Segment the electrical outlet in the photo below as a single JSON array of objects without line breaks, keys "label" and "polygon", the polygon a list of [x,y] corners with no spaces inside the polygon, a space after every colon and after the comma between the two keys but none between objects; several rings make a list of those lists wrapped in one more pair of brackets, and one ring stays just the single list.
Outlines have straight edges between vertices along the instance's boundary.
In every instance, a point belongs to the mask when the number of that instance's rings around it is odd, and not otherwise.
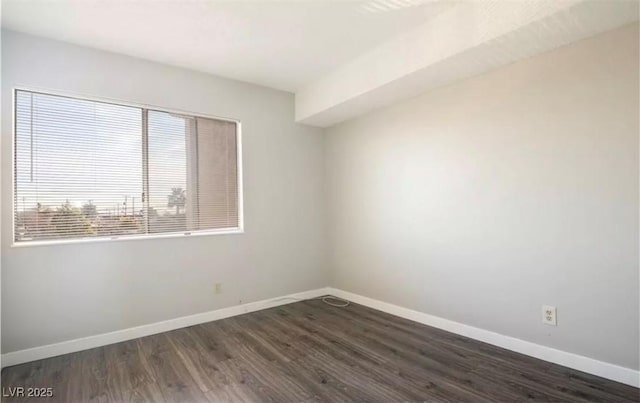
[{"label": "electrical outlet", "polygon": [[557,317],[556,313],[557,313],[556,307],[550,306],[546,306],[546,305],[542,307],[542,319],[543,323],[549,325],[553,326],[557,326]]},{"label": "electrical outlet", "polygon": [[215,294],[218,294],[222,293],[222,283],[215,283],[214,290],[215,290]]}]

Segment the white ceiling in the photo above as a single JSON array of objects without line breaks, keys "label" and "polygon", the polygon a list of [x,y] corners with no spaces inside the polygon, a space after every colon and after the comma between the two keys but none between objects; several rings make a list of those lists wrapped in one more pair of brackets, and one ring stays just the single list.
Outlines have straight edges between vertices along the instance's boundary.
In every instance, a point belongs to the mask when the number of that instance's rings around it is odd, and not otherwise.
[{"label": "white ceiling", "polygon": [[640,13],[640,2],[636,0],[270,0],[2,0],[2,26],[9,29],[188,68],[296,93],[296,122],[327,127],[375,109],[449,83],[483,73],[492,69],[637,21]]},{"label": "white ceiling", "polygon": [[293,92],[397,34],[423,23],[454,4],[450,1],[430,0],[343,0],[274,1],[134,0],[2,0],[2,27],[95,48],[107,50]]}]

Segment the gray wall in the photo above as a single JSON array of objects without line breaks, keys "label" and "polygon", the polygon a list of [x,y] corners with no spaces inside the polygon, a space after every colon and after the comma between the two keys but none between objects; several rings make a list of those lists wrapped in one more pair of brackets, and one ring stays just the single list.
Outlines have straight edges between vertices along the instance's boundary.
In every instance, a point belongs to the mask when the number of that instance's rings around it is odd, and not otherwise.
[{"label": "gray wall", "polygon": [[[237,304],[326,286],[328,282],[324,264],[323,141],[322,130],[294,124],[294,100],[292,94],[100,51],[93,50],[7,31],[2,31],[2,353],[155,322]],[[245,234],[233,235],[12,248],[11,152],[12,134],[12,89],[15,85],[46,89],[91,97],[107,98],[238,119],[243,126]],[[214,295],[215,282],[223,282],[223,294]]]},{"label": "gray wall", "polygon": [[[638,25],[636,24],[438,90],[328,129],[325,149],[332,286],[485,329],[635,369],[639,367],[638,216],[638,70]],[[558,327],[541,324],[541,305],[555,305],[558,309]]]}]

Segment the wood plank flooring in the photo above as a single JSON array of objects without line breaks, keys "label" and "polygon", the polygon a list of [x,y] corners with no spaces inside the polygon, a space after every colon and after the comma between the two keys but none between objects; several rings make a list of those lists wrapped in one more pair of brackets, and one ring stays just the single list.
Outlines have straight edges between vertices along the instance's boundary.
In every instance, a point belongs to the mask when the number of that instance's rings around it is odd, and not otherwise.
[{"label": "wood plank flooring", "polygon": [[518,354],[354,304],[344,308],[328,306],[319,300],[309,300],[112,345],[6,368],[2,372],[3,395],[12,387],[52,387],[52,398],[16,398],[2,397],[4,401],[123,402],[290,401],[511,401],[640,401],[638,389]]}]

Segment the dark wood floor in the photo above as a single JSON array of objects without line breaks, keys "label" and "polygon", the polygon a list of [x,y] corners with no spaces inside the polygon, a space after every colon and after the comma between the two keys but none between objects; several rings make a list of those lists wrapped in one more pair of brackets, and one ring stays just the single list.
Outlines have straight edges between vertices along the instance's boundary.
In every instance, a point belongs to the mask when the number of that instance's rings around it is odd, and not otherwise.
[{"label": "dark wood floor", "polygon": [[9,387],[53,387],[53,399],[35,398],[30,400],[71,402],[108,401],[198,402],[211,401],[517,401],[529,400],[550,401],[639,401],[638,389],[535,359],[353,304],[346,308],[331,307],[318,300],[311,300],[85,351],[6,368],[2,372],[2,385],[6,394]]}]

